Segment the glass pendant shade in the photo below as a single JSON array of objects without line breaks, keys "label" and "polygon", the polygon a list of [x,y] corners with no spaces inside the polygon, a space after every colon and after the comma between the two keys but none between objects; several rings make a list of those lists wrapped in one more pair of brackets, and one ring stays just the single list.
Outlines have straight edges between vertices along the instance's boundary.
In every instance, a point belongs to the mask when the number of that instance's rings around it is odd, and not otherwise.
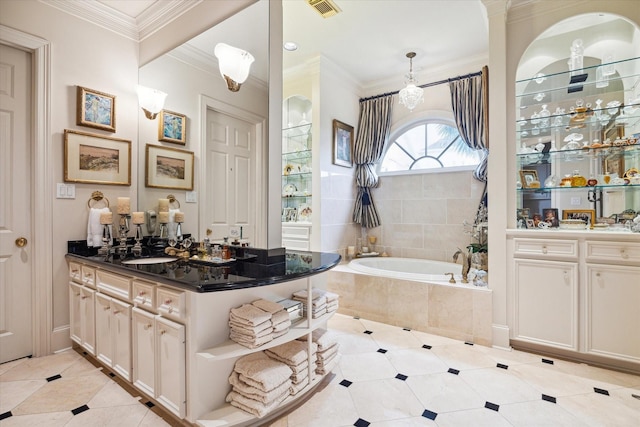
[{"label": "glass pendant shade", "polygon": [[410,69],[405,82],[406,87],[399,91],[399,100],[401,105],[403,105],[411,111],[420,103],[424,102],[423,94],[424,90],[417,86],[417,79],[415,79],[412,69],[412,59],[417,55],[413,52],[409,52],[406,56],[410,59]]},{"label": "glass pendant shade", "polygon": [[254,57],[249,53],[238,48],[233,47],[223,43],[218,43],[214,50],[214,54],[218,59],[220,72],[227,84],[228,89],[233,92],[239,91],[241,85],[248,77],[251,65],[254,61]]},{"label": "glass pendant shade", "polygon": [[162,109],[164,105],[167,94],[158,90],[138,85],[137,88],[137,92],[139,101],[139,105],[143,110],[147,119],[153,120]]}]

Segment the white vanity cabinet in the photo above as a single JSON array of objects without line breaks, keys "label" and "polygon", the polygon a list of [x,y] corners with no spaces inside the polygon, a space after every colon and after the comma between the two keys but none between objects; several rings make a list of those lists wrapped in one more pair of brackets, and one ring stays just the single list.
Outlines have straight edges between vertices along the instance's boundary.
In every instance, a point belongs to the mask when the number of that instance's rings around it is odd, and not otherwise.
[{"label": "white vanity cabinet", "polygon": [[594,231],[574,232],[555,230],[544,231],[508,230],[508,248],[514,259],[508,267],[512,308],[510,312],[511,342],[514,347],[542,351],[619,368],[640,371],[640,236],[632,233],[607,233]]},{"label": "white vanity cabinet", "polygon": [[94,315],[94,307],[95,291],[70,281],[69,285],[70,305],[70,335],[71,339],[85,349],[90,355],[95,355],[95,338]]},{"label": "white vanity cabinet", "polygon": [[134,279],[134,302],[137,306],[132,309],[132,343],[133,371],[132,382],[134,386],[161,404],[176,416],[184,418],[186,414],[185,326],[162,315],[172,316],[176,319],[184,321],[185,307],[185,292]]},{"label": "white vanity cabinet", "polygon": [[121,301],[98,292],[96,293],[95,306],[96,348],[96,356],[99,360],[119,374],[126,380],[130,380],[131,366],[131,313],[132,305],[126,302]]}]

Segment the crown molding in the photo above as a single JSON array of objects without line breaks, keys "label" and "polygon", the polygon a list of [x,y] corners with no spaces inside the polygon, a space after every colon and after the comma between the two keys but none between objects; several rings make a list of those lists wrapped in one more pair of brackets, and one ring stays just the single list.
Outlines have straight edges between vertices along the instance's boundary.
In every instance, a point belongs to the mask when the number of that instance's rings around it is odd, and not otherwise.
[{"label": "crown molding", "polygon": [[140,42],[203,1],[204,0],[189,0],[157,1],[147,9],[136,19],[129,16],[97,1],[75,0],[38,0],[42,3],[116,33],[126,38]]}]

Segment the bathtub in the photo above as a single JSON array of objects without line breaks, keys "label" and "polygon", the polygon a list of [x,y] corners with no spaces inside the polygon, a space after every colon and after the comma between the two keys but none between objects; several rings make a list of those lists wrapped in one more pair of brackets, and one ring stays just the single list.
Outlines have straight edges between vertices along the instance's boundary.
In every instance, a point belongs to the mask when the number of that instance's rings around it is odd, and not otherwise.
[{"label": "bathtub", "polygon": [[389,257],[372,257],[370,258],[360,258],[352,260],[348,265],[349,268],[355,271],[372,275],[420,281],[443,282],[449,283],[449,277],[446,273],[454,273],[454,277],[458,283],[461,279],[462,265],[448,262],[437,261],[421,259]]},{"label": "bathtub", "polygon": [[[327,272],[327,289],[340,295],[338,312],[347,315],[482,345],[491,345],[492,303],[492,291],[486,287],[477,287],[470,283],[466,284],[461,283],[461,265],[447,262],[419,259],[388,257],[374,257],[370,258],[359,258],[347,263],[341,264]],[[444,273],[454,273],[456,284],[449,283],[449,276]]]}]

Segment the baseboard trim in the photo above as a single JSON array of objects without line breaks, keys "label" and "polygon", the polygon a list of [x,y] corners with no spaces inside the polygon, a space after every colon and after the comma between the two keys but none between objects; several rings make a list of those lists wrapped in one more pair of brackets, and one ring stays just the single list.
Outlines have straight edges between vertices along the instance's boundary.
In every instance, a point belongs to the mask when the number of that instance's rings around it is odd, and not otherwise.
[{"label": "baseboard trim", "polygon": [[54,329],[51,335],[51,353],[56,353],[72,347],[72,341],[70,338],[70,325],[59,327]]}]

